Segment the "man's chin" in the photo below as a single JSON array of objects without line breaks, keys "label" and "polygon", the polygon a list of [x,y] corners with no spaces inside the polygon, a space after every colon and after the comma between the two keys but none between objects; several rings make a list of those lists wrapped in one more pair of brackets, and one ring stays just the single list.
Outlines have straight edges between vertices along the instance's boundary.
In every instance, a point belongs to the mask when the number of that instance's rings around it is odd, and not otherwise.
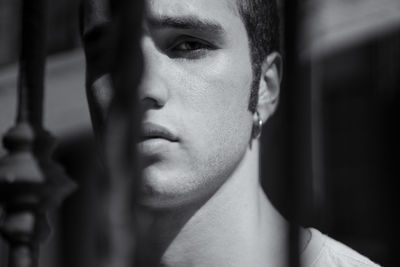
[{"label": "man's chin", "polygon": [[179,191],[175,188],[162,187],[162,191],[159,186],[153,187],[149,185],[144,185],[140,191],[141,195],[138,199],[138,204],[143,208],[154,210],[177,209],[187,206],[195,205],[198,199],[193,197],[197,194],[194,192],[187,192],[183,190]]},{"label": "man's chin", "polygon": [[186,176],[182,175],[182,172],[177,172],[170,170],[166,170],[158,165],[152,165],[142,171],[142,181],[139,200],[138,201],[141,206],[151,209],[173,209],[196,205],[203,202],[206,198],[210,196],[211,187],[206,186],[190,176]]}]

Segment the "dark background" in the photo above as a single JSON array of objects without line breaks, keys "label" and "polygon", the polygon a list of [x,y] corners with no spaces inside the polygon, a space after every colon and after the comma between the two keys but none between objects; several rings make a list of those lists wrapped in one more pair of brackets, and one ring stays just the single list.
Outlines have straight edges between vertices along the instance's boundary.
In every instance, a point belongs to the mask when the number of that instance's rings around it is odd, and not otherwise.
[{"label": "dark background", "polygon": [[[314,171],[310,170],[310,177],[302,178],[302,199],[304,208],[299,219],[303,225],[316,227],[336,239],[341,241],[384,266],[397,266],[398,230],[398,222],[397,216],[399,199],[397,189],[397,181],[399,177],[399,140],[400,134],[398,129],[400,100],[399,96],[400,74],[400,32],[398,31],[340,51],[319,60],[317,64],[321,89],[318,97],[320,101],[320,111],[316,127],[320,143],[316,142],[319,159],[311,164],[317,164],[318,177],[311,177]],[[263,135],[262,167],[264,187],[273,202],[284,214],[288,213],[285,203],[287,196],[284,183],[288,156],[287,141],[284,137],[287,127],[284,114],[287,107],[286,95],[283,90],[280,106],[277,112],[264,128]],[[318,179],[322,187],[322,197],[314,197],[318,189],[313,188],[313,179]],[[312,77],[305,77],[311,84]],[[311,151],[304,151],[306,156]],[[314,138],[310,132],[309,139]]]}]

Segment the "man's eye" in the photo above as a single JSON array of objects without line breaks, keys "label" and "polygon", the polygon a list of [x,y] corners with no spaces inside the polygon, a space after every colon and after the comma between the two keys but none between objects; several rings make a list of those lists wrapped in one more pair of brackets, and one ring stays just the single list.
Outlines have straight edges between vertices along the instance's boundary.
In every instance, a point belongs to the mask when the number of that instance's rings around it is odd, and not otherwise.
[{"label": "man's eye", "polygon": [[193,51],[203,49],[208,49],[209,47],[209,46],[203,43],[196,41],[187,41],[179,43],[176,47],[175,45],[174,50],[179,51]]},{"label": "man's eye", "polygon": [[199,59],[207,55],[210,51],[215,49],[210,44],[204,41],[195,39],[185,39],[174,43],[174,45],[170,47],[169,51],[169,55],[174,58]]}]

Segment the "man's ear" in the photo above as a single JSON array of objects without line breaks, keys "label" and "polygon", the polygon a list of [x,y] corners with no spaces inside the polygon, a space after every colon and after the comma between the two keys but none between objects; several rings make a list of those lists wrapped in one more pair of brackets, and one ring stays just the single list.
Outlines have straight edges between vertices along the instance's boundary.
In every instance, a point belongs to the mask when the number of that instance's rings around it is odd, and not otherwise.
[{"label": "man's ear", "polygon": [[273,52],[266,57],[262,64],[261,68],[260,85],[259,83],[258,97],[257,110],[259,114],[262,121],[265,122],[274,112],[277,106],[279,98],[281,78],[282,76],[282,59],[280,54],[276,52]]}]

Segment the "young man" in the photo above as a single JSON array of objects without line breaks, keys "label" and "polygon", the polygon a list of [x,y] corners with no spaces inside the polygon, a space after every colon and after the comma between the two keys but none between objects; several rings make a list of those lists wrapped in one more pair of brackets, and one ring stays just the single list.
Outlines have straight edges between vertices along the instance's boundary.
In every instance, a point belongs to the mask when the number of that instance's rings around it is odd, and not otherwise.
[{"label": "young man", "polygon": [[[144,72],[139,89],[140,101],[143,111],[141,140],[138,144],[139,154],[144,164],[140,202],[144,212],[151,213],[154,219],[146,232],[144,246],[152,252],[148,263],[166,266],[287,266],[287,223],[272,205],[261,188],[259,173],[259,136],[262,126],[276,109],[279,95],[282,63],[279,53],[279,23],[276,3],[272,0],[147,0],[145,9],[141,46],[144,59]],[[372,262],[346,247],[332,240],[313,229],[302,229],[300,246],[303,266],[375,266]],[[111,88],[104,82],[106,76],[94,76],[92,70],[95,66],[88,62],[88,95],[95,126],[107,111]],[[83,26],[84,41],[97,21],[86,21]],[[100,5],[93,5],[92,13],[106,14]],[[106,21],[100,15],[91,17],[99,19],[99,25]],[[85,49],[90,54],[91,48],[87,42]]]}]

